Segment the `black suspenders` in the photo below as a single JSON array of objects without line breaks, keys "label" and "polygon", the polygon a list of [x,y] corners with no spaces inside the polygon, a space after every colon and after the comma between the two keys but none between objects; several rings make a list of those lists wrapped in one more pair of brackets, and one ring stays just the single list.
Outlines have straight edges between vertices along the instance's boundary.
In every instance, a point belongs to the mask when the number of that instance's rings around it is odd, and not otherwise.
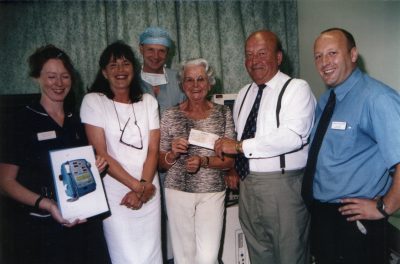
[{"label": "black suspenders", "polygon": [[[276,112],[277,127],[279,128],[280,123],[279,118],[279,113],[280,113],[282,97],[286,89],[286,88],[292,79],[293,78],[291,78],[287,80],[282,89],[279,95],[277,103]],[[285,154],[281,154],[280,157],[280,165],[283,175],[285,172],[285,166],[286,168],[285,161]]]},{"label": "black suspenders", "polygon": [[[285,83],[279,95],[277,103],[276,112],[277,127],[279,127],[280,123],[279,119],[279,115],[281,107],[281,103],[283,95],[288,85],[293,78],[289,78]],[[281,154],[283,155],[280,155],[280,165],[282,172],[283,175],[285,171],[285,154]],[[249,90],[252,85],[253,84],[250,84],[246,92],[242,101],[239,109],[238,116],[239,117],[241,111],[243,106],[243,104],[248,94]]]}]

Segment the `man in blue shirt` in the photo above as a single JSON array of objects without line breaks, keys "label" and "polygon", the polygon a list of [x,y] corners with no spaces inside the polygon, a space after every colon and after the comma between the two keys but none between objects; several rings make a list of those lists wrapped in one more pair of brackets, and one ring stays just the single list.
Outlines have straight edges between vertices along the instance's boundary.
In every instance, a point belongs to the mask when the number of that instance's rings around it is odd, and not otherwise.
[{"label": "man in blue shirt", "polygon": [[[312,133],[311,147],[304,178],[302,194],[306,202],[307,192],[310,193],[312,203],[308,203],[312,216],[311,226],[312,238],[312,251],[318,263],[380,263],[387,263],[387,255],[385,229],[388,216],[400,208],[400,97],[395,90],[363,73],[357,66],[358,53],[353,36],[345,30],[338,28],[332,28],[322,32],[314,43],[314,58],[316,67],[322,79],[329,89],[320,99],[316,111],[316,123]],[[333,113],[328,123],[326,132],[321,132],[318,126],[327,111],[325,107],[333,90],[335,96]],[[313,160],[312,150],[322,133],[322,141]],[[307,185],[307,178],[311,179],[309,189]]]}]

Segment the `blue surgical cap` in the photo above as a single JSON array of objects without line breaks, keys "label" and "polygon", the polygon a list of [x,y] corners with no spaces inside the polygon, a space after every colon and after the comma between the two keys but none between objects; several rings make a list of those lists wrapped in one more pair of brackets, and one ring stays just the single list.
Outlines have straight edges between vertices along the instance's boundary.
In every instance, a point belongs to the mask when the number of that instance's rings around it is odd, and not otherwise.
[{"label": "blue surgical cap", "polygon": [[145,30],[140,36],[140,44],[157,44],[165,46],[169,48],[171,47],[171,39],[167,31],[159,27],[149,27],[145,29]]}]

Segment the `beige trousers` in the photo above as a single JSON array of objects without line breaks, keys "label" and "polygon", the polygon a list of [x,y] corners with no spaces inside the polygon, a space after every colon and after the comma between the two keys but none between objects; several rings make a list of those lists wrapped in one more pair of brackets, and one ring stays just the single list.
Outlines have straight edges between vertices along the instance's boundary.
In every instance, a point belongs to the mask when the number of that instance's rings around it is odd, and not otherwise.
[{"label": "beige trousers", "polygon": [[301,197],[302,170],[296,171],[286,171],[284,175],[280,172],[264,173],[251,172],[240,184],[239,209],[239,215],[240,221],[246,240],[249,252],[250,258],[252,264],[300,264],[310,263],[309,258],[309,233],[310,217]]},{"label": "beige trousers", "polygon": [[220,247],[220,243],[223,225],[224,214],[225,206],[224,208],[225,191],[213,193],[191,193],[165,188],[165,197],[169,227],[170,227],[173,252],[175,264],[217,264],[218,252]]}]

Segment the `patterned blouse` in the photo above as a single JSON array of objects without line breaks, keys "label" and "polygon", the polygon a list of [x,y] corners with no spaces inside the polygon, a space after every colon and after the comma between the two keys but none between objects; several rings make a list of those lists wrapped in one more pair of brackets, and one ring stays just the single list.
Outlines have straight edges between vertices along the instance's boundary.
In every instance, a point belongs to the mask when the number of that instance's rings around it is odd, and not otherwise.
[{"label": "patterned blouse", "polygon": [[[171,150],[171,144],[173,139],[177,137],[187,138],[192,128],[198,130],[215,134],[221,137],[235,138],[234,126],[231,111],[228,106],[214,104],[210,114],[207,118],[198,120],[189,119],[179,108],[179,106],[172,107],[164,111],[161,120],[161,132],[160,151],[166,152]],[[224,173],[222,169],[204,168],[201,167],[196,173],[187,173],[185,167],[185,160],[188,155],[181,155],[177,161],[168,171],[165,181],[165,187],[168,188],[191,193],[201,193],[220,192],[225,190]],[[215,156],[214,150],[208,149],[190,144],[188,150],[189,155],[211,156]]]}]

